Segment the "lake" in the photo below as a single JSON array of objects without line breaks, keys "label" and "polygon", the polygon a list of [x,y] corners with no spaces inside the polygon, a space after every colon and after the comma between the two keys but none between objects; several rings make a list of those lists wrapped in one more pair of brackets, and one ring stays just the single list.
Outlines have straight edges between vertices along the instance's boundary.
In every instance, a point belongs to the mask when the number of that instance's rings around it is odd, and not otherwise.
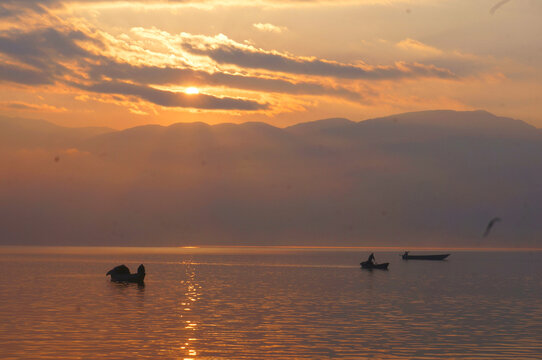
[{"label": "lake", "polygon": [[[403,261],[399,255],[402,249],[260,247],[186,248],[120,248],[0,247],[0,359],[116,359],[137,358],[192,359],[436,359],[447,358],[478,359],[542,359],[542,251],[484,251],[450,250],[452,255],[445,261]],[[145,285],[111,283],[105,273],[116,265],[126,264],[134,273],[141,262],[148,270]],[[378,262],[390,262],[389,271],[360,269],[359,264],[373,249]],[[420,251],[410,249],[412,253],[443,253],[443,249]]]}]

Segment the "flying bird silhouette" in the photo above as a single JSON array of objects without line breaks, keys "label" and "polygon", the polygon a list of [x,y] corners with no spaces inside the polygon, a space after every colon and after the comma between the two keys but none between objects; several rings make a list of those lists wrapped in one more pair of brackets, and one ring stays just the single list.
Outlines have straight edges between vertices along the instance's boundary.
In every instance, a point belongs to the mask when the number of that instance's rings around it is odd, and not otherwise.
[{"label": "flying bird silhouette", "polygon": [[491,219],[487,226],[485,231],[483,235],[483,237],[487,237],[489,234],[491,230],[495,223],[500,221],[502,220],[498,217],[494,217],[496,218]]},{"label": "flying bird silhouette", "polygon": [[507,3],[511,1],[512,0],[501,0],[493,6],[490,10],[490,14],[492,15],[501,7]]}]

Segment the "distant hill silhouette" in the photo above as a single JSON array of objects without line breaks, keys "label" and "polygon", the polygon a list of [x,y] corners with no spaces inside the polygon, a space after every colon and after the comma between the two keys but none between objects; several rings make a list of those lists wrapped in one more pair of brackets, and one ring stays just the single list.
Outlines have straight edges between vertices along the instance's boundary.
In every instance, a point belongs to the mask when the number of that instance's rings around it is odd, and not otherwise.
[{"label": "distant hill silhouette", "polygon": [[18,118],[0,117],[0,147],[55,147],[66,148],[76,146],[83,140],[105,133],[112,132],[113,129],[102,127],[92,127],[70,128],[59,126],[43,120]]},{"label": "distant hill silhouette", "polygon": [[[0,164],[6,173],[0,191],[0,242],[6,244],[86,244],[151,245],[222,244],[388,245],[540,246],[542,231],[539,215],[542,211],[542,132],[519,120],[495,116],[485,111],[462,112],[437,110],[401,114],[356,122],[341,118],[326,119],[279,128],[262,123],[227,124],[181,123],[168,126],[148,125],[118,131],[101,128],[70,129],[35,120],[0,119],[0,138],[10,145],[0,146]],[[488,239],[480,239],[488,220],[496,216],[505,219]]]},{"label": "distant hill silhouette", "polygon": [[330,118],[309,122],[301,123],[287,127],[286,130],[293,133],[300,134],[309,134],[324,133],[331,130],[332,131],[335,129],[341,129],[355,127],[356,123],[350,120],[343,118]]}]

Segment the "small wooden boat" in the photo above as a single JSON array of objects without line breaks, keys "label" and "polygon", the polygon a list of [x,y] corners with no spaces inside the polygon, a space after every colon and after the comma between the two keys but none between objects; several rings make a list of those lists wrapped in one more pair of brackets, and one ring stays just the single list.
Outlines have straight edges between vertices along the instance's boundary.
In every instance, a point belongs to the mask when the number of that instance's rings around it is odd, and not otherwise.
[{"label": "small wooden boat", "polygon": [[446,254],[428,255],[411,255],[407,252],[405,252],[402,256],[403,260],[443,260],[447,258],[450,254]]},{"label": "small wooden boat", "polygon": [[111,281],[120,282],[143,283],[145,276],[145,267],[141,264],[138,268],[137,273],[131,274],[129,268],[124,265],[120,265],[114,268],[107,272],[106,276],[109,275],[111,276]]},{"label": "small wooden boat", "polygon": [[389,263],[382,263],[378,264],[367,261],[365,261],[360,263],[362,269],[376,269],[387,270],[388,268]]}]

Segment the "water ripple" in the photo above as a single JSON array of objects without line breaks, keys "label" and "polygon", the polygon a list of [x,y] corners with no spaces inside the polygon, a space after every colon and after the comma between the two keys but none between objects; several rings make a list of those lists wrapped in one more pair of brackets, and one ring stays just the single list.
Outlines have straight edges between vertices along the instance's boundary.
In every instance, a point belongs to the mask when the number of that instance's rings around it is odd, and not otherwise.
[{"label": "water ripple", "polygon": [[[0,359],[154,358],[179,359],[360,359],[367,358],[390,359],[540,359],[542,354],[542,258],[538,252],[526,263],[520,254],[470,253],[454,254],[449,261],[436,263],[392,262],[389,271],[363,271],[358,268],[359,254],[320,252],[316,254],[254,254],[122,255],[111,256],[93,255],[83,257],[44,255],[0,262],[0,331]],[[105,276],[107,268],[123,262],[134,269],[141,261],[147,265],[148,277],[145,286],[110,283]],[[499,264],[505,261],[516,265],[505,271]],[[395,258],[396,254],[381,254],[382,260]]]}]

